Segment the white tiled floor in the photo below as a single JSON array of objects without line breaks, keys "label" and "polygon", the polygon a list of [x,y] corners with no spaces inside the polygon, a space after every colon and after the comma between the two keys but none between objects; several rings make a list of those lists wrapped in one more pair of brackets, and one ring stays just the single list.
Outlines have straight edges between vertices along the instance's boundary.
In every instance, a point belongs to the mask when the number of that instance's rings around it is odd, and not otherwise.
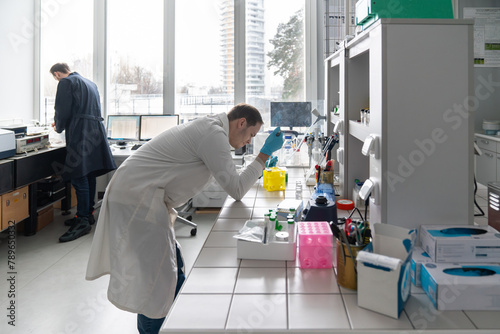
[{"label": "white tiled floor", "polygon": [[[266,269],[261,261],[236,259],[235,246],[229,238],[240,226],[242,219],[249,218],[253,211],[242,210],[235,219],[231,213],[216,223],[213,230],[222,233],[217,240],[205,240],[216,219],[216,214],[194,215],[194,221],[198,223],[198,235],[191,238],[189,226],[176,224],[177,238],[181,244],[188,273],[194,267],[193,278],[200,274],[200,283],[204,279],[212,283],[216,281],[214,267],[225,267],[218,274],[234,278],[232,289],[241,289],[242,293],[234,295],[227,293],[229,286],[220,286],[224,293],[202,294],[194,279],[191,287],[186,283],[182,293],[176,302],[175,315],[169,323],[170,328],[184,328],[188,326],[202,329],[239,328],[244,332],[256,324],[269,329],[288,328],[300,331],[305,328],[325,327],[341,332],[357,329],[372,329],[381,333],[388,329],[411,330],[418,331],[434,329],[464,329],[463,333],[468,333],[475,329],[491,329],[490,333],[498,333],[500,326],[500,312],[469,312],[453,311],[441,312],[429,308],[425,295],[421,289],[413,287],[412,294],[402,315],[397,320],[357,307],[357,297],[355,292],[338,286],[333,271],[321,270],[312,275],[299,269],[296,261],[266,261]],[[18,233],[16,240],[16,328],[7,325],[7,310],[10,300],[7,295],[7,232],[0,233],[0,310],[0,333],[33,333],[37,334],[68,333],[112,333],[128,334],[136,333],[136,315],[118,309],[109,303],[106,297],[108,277],[89,282],[84,277],[93,233],[69,243],[59,243],[57,238],[68,229],[62,224],[65,218],[56,210],[54,222],[30,238]],[[258,273],[280,277],[288,292],[288,300],[281,287],[265,286],[266,280]],[[479,185],[477,200],[487,215],[487,188]],[[250,199],[231,204],[242,209],[254,207],[254,200]],[[255,287],[258,282],[262,283],[260,290],[266,293],[243,293]],[[475,222],[481,225],[487,225],[487,217],[475,217]],[[247,281],[238,287],[236,276],[240,275]]]},{"label": "white tiled floor", "polygon": [[[93,281],[85,281],[85,274],[94,228],[90,234],[68,243],[59,243],[58,239],[68,228],[63,225],[63,221],[72,216],[62,216],[59,210],[55,210],[54,221],[35,235],[28,237],[19,232],[16,237],[16,327],[7,325],[7,308],[12,298],[8,298],[7,271],[7,239],[8,235],[5,231],[0,234],[0,302],[0,319],[0,333],[5,334],[11,333],[20,334],[29,333],[40,334],[79,333],[84,334],[93,333],[128,334],[137,333],[136,324],[136,315],[117,309],[106,298],[108,275]],[[179,223],[175,226],[177,237],[181,245],[187,271],[191,269],[215,221],[216,214],[194,214],[193,219],[198,225],[196,237],[190,236],[190,227]]]}]

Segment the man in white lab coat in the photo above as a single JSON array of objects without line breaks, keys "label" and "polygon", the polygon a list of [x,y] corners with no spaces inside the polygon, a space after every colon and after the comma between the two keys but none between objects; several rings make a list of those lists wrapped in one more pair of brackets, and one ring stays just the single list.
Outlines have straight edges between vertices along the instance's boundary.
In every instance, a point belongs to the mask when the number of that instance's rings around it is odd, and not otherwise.
[{"label": "man in white lab coat", "polygon": [[237,200],[241,199],[261,175],[266,161],[273,152],[281,148],[284,139],[278,127],[270,134],[256,159],[239,174],[231,157],[231,146],[236,149],[248,144],[259,131],[263,123],[259,110],[247,104],[239,104],[229,112],[201,118],[166,131],[152,139],[133,154],[118,168],[107,187],[102,204],[88,264],[86,279],[92,280],[109,273],[108,299],[118,308],[138,314],[139,333],[157,333],[183,280],[181,258],[173,227],[176,216],[174,208],[180,206],[202,190],[212,176],[229,195]]}]

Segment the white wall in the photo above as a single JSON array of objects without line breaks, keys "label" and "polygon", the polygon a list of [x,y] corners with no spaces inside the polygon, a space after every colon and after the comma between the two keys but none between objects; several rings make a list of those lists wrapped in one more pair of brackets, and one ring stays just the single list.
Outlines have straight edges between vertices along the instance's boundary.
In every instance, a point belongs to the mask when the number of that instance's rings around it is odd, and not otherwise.
[{"label": "white wall", "polygon": [[35,1],[29,0],[18,0],[14,1],[0,1],[0,108],[0,120],[10,119],[14,118],[29,121],[34,118],[33,102],[34,88],[33,80],[34,58],[34,31],[37,24],[34,20],[34,5]]}]

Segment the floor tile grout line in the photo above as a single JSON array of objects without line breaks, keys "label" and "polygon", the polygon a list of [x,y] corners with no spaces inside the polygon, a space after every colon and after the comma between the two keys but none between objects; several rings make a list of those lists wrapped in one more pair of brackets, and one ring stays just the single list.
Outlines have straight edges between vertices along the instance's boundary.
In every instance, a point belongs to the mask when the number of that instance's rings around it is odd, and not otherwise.
[{"label": "floor tile grout line", "polygon": [[[346,315],[349,322],[350,330],[354,330],[353,322],[351,318],[351,316],[348,311],[348,308],[346,303],[344,294],[342,292],[339,286],[339,289],[342,301],[344,307],[344,311]],[[338,283],[337,284],[338,286]]]},{"label": "floor tile grout line", "polygon": [[[24,286],[18,288],[20,293],[22,289],[26,289],[29,285],[36,281],[42,275],[51,269],[74,251],[83,244],[86,238],[84,239],[80,239],[80,242],[74,247],[69,251],[47,267],[35,276],[30,280],[24,284]],[[90,235],[86,236],[90,238]]]},{"label": "floor tile grout line", "polygon": [[474,326],[476,330],[479,330],[480,329],[476,324],[467,313],[468,312],[462,311],[467,318]]}]

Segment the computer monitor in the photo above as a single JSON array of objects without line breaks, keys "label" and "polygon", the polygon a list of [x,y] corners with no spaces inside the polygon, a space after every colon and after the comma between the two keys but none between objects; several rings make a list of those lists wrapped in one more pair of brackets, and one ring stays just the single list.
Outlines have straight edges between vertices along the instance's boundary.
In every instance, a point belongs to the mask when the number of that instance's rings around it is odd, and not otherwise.
[{"label": "computer monitor", "polygon": [[151,139],[157,135],[179,124],[179,115],[141,115],[140,138],[141,141],[146,141]]},{"label": "computer monitor", "polygon": [[140,115],[109,115],[108,118],[107,131],[107,135],[108,139],[113,140],[139,140],[140,119]]},{"label": "computer monitor", "polygon": [[291,130],[294,127],[309,127],[312,122],[311,110],[312,111],[312,102],[270,102],[271,122],[271,126],[275,127],[279,126],[284,127],[290,127]]}]

